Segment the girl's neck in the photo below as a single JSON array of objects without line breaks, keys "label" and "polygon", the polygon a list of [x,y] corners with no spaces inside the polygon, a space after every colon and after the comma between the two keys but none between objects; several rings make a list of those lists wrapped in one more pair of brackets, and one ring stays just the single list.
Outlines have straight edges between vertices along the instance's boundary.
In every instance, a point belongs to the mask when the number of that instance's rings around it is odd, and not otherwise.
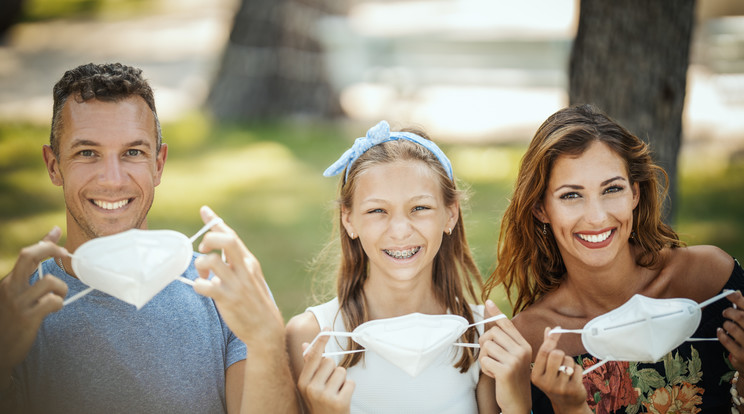
[{"label": "girl's neck", "polygon": [[417,279],[405,281],[392,281],[374,277],[370,275],[364,286],[364,293],[368,309],[370,320],[394,317],[416,312],[428,314],[441,314],[447,311],[436,299],[431,278],[424,280]]}]

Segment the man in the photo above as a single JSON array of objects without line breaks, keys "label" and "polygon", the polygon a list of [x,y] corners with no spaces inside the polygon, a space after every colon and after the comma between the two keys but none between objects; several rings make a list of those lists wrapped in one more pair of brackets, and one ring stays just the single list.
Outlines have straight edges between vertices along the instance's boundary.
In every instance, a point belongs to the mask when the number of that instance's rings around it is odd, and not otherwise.
[{"label": "man", "polygon": [[[239,412],[295,412],[297,405],[285,348],[283,320],[269,293],[258,262],[228,225],[217,224],[200,243],[200,252],[221,251],[193,258],[184,276],[195,281],[194,287],[172,282],[139,310],[113,297],[97,291],[63,307],[63,299],[87,287],[77,279],[68,254],[89,240],[133,229],[147,229],[147,216],[167,158],[167,145],[162,142],[152,91],[138,69],[118,64],[86,64],[67,72],[54,88],[54,101],[50,145],[43,147],[43,157],[52,183],[62,187],[66,206],[67,239],[64,247],[57,245],[62,230],[55,228],[38,243],[22,250],[12,271],[0,284],[0,412]],[[205,223],[217,216],[205,206],[200,213]],[[43,279],[35,272],[39,262],[43,261]]]}]

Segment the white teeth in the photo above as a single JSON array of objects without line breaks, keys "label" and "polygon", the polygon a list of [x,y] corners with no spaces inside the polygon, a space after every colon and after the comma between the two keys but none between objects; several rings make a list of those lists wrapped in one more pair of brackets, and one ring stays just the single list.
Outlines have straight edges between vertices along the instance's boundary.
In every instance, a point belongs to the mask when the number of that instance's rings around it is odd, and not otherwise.
[{"label": "white teeth", "polygon": [[122,207],[126,205],[129,201],[128,199],[124,199],[116,202],[110,202],[97,200],[93,200],[96,205],[101,208],[108,210],[114,210]]},{"label": "white teeth", "polygon": [[384,250],[383,251],[390,256],[395,258],[398,259],[406,259],[411,257],[417,253],[421,248],[422,247],[416,247],[409,250],[400,251]]},{"label": "white teeth", "polygon": [[586,241],[593,243],[598,243],[604,241],[610,236],[612,231],[610,230],[609,230],[605,232],[597,235],[590,235],[578,234],[579,238]]}]

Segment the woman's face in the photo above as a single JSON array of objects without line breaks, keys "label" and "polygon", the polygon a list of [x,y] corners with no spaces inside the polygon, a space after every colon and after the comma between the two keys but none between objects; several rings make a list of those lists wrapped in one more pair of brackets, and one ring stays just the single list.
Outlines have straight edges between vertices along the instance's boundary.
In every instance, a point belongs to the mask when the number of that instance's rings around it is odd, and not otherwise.
[{"label": "woman's face", "polygon": [[553,166],[547,188],[543,197],[542,204],[535,209],[535,215],[541,221],[549,224],[567,268],[578,266],[593,268],[600,268],[612,265],[620,253],[627,251],[633,223],[633,211],[638,203],[638,185],[630,183],[624,160],[605,144],[596,140],[585,152],[577,156],[564,155],[557,158]]},{"label": "woman's face", "polygon": [[431,279],[433,262],[442,242],[442,238],[457,222],[459,207],[456,202],[451,206],[445,205],[437,175],[425,163],[418,161],[400,161],[373,166],[362,173],[357,178],[351,209],[342,209],[342,222],[348,234],[358,237],[369,260],[369,278],[384,277],[391,281],[404,281],[419,278]]}]

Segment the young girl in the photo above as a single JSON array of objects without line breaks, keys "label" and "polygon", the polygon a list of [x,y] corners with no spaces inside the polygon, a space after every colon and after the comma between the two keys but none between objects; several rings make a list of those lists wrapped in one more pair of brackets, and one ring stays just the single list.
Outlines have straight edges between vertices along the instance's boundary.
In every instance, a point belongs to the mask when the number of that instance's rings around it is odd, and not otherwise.
[{"label": "young girl", "polygon": [[[497,412],[492,379],[481,374],[474,348],[455,346],[455,342],[476,344],[483,325],[471,325],[484,319],[483,305],[475,306],[476,297],[471,278],[480,286],[481,279],[468,247],[459,206],[460,193],[457,189],[449,160],[421,131],[391,132],[387,123],[383,121],[374,127],[325,172],[326,176],[343,173],[340,185],[339,208],[341,255],[337,278],[337,297],[292,318],[287,326],[287,339],[293,373],[307,412],[404,412],[451,413]],[[507,350],[519,336],[506,318],[496,322],[489,340]],[[491,376],[513,375],[512,366],[521,368],[529,363],[513,361],[521,354],[509,355],[490,372]],[[512,398],[504,398],[501,406],[523,410]],[[335,331],[319,335],[322,328]]]}]

